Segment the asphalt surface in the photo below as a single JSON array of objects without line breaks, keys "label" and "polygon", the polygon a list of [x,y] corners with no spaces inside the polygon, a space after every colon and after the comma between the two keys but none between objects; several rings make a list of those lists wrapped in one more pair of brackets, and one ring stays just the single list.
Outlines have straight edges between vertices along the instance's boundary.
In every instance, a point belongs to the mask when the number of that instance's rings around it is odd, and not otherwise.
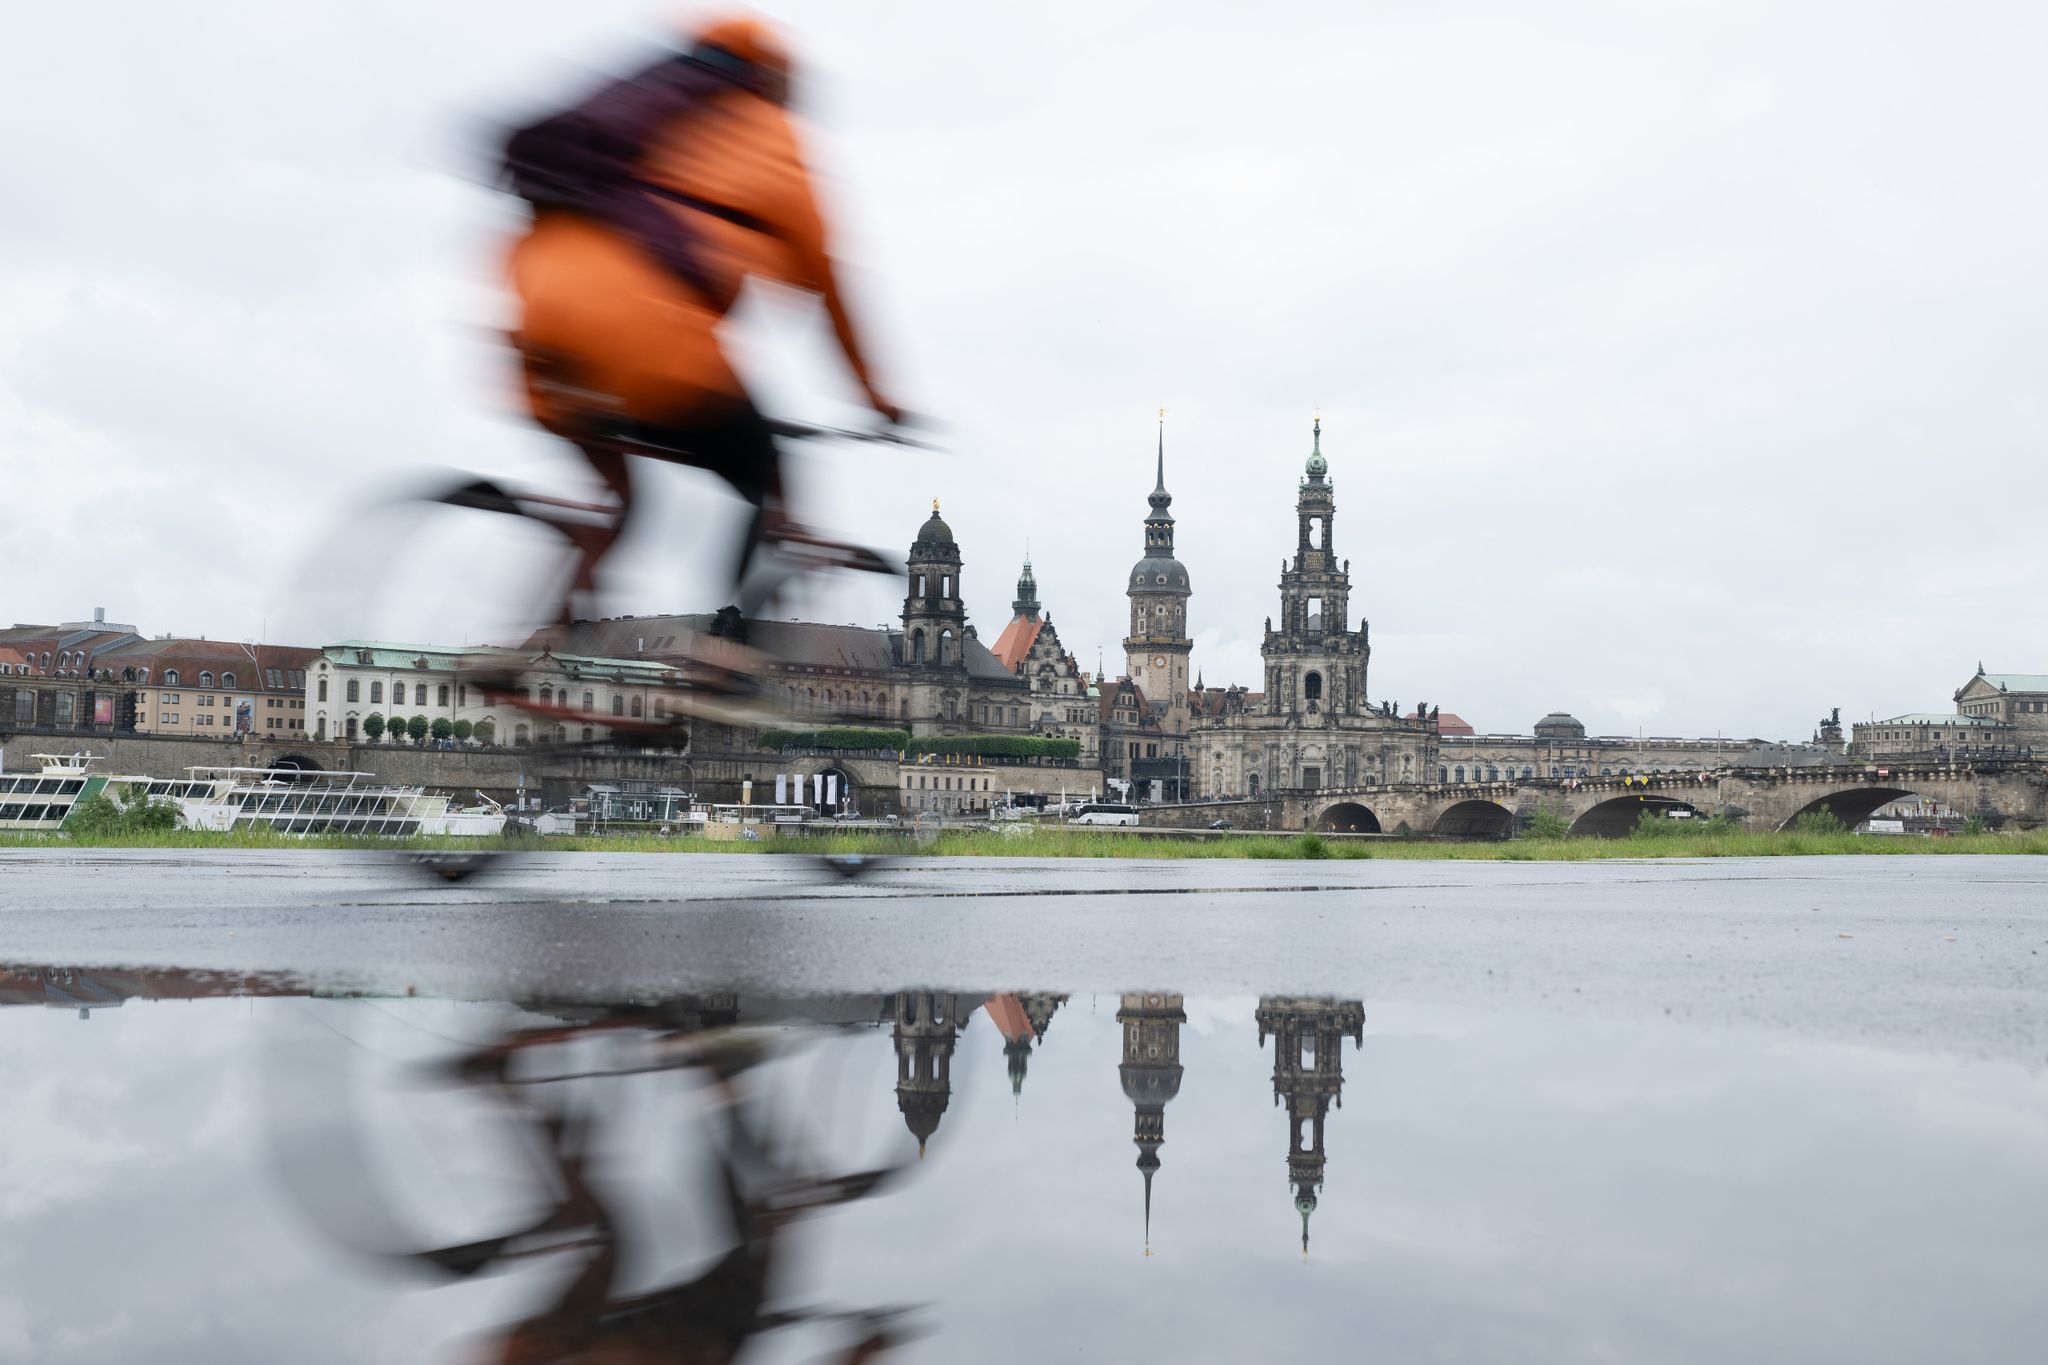
[{"label": "asphalt surface", "polygon": [[459,996],[587,994],[599,998],[711,989],[791,994],[945,988],[1332,994],[1355,998],[1558,1011],[1605,1020],[1782,1029],[1802,1036],[2048,1064],[2048,865],[2037,859],[1951,856],[1565,863],[897,859],[849,881],[800,856],[533,854],[452,886],[380,853],[276,852],[41,851],[0,855],[0,939],[9,962],[89,967],[183,967],[294,974],[321,986]]}]

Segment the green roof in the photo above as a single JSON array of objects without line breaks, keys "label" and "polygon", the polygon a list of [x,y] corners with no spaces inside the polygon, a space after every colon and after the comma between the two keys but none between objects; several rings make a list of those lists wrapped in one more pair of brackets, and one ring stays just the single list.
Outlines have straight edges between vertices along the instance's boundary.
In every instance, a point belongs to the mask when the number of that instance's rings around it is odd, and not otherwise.
[{"label": "green roof", "polygon": [[1965,726],[1994,726],[2002,723],[1991,717],[1958,714],[1936,713],[1907,713],[1875,722],[1882,725],[1942,725]]},{"label": "green roof", "polygon": [[1986,673],[1980,675],[1985,681],[2006,692],[2048,693],[2048,674],[1996,674]]},{"label": "green roof", "polygon": [[[531,666],[546,650],[492,646],[445,647],[412,645],[386,642],[348,640],[325,646],[322,653],[341,656],[337,661],[361,666],[403,669],[412,667],[415,660],[424,658],[437,667],[453,668],[463,663],[490,662],[511,666]],[[557,666],[571,675],[654,678],[668,677],[674,670],[668,665],[654,661],[569,654],[548,654]],[[357,662],[357,656],[366,651],[371,655],[367,663]]]}]

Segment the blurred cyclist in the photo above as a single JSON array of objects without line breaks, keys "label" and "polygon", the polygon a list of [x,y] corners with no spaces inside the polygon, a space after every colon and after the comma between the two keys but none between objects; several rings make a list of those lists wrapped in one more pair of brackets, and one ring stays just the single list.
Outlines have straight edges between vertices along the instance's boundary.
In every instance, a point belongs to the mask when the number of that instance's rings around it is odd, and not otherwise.
[{"label": "blurred cyclist", "polygon": [[836,280],[824,223],[789,110],[790,58],[776,34],[757,18],[737,17],[709,23],[683,51],[603,88],[580,105],[518,131],[508,142],[504,164],[513,188],[533,206],[534,224],[512,252],[510,275],[523,309],[514,340],[522,359],[527,399],[538,423],[577,446],[621,504],[617,519],[575,533],[579,559],[570,594],[592,592],[598,566],[623,533],[632,505],[629,453],[702,468],[723,477],[753,508],[733,576],[736,590],[761,543],[788,534],[778,445],[718,343],[716,329],[751,275],[821,294],[841,351],[874,410],[893,425],[902,414],[877,388]]}]

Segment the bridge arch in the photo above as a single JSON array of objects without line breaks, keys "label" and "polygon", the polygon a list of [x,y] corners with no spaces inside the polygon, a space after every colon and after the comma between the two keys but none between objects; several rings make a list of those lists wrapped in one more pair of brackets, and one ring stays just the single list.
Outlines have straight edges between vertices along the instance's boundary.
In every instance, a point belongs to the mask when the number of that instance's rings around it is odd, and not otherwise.
[{"label": "bridge arch", "polygon": [[1802,816],[1821,810],[1831,811],[1844,827],[1852,830],[1883,806],[1897,800],[1918,797],[1920,793],[1896,787],[1882,786],[1858,786],[1830,792],[1809,802],[1795,811],[1779,826],[1780,830],[1791,830]]},{"label": "bridge arch", "polygon": [[1445,835],[1473,838],[1506,838],[1513,832],[1514,818],[1513,812],[1499,803],[1484,799],[1470,799],[1455,803],[1440,814],[1435,823],[1434,832]]},{"label": "bridge arch", "polygon": [[273,758],[268,766],[277,769],[290,769],[302,776],[285,780],[293,781],[305,781],[304,775],[323,772],[323,766],[312,758],[300,753],[286,753]]},{"label": "bridge arch", "polygon": [[1627,836],[1635,830],[1642,812],[1648,810],[1666,814],[1681,810],[1701,818],[1706,814],[1690,803],[1666,794],[1651,792],[1617,796],[1593,805],[1574,821],[1569,832],[1574,837],[1618,838]]},{"label": "bridge arch", "polygon": [[1371,809],[1357,802],[1347,801],[1335,804],[1325,809],[1316,821],[1316,829],[1323,832],[1360,833],[1382,833],[1382,823]]}]

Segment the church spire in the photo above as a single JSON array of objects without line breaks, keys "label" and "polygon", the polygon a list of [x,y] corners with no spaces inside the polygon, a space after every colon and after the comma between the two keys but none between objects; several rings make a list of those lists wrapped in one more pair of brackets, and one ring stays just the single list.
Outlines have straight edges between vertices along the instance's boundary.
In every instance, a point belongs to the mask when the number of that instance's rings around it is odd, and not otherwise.
[{"label": "church spire", "polygon": [[1027,548],[1020,576],[1017,582],[1017,596],[1012,605],[1014,614],[1034,619],[1040,614],[1041,606],[1037,596],[1037,587],[1032,562]]}]

